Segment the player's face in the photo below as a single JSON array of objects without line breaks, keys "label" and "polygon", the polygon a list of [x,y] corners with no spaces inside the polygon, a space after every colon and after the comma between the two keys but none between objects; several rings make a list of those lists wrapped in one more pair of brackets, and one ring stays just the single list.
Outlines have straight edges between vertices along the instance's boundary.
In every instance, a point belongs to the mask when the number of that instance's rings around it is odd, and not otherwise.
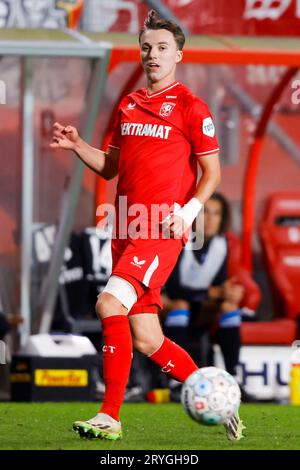
[{"label": "player's face", "polygon": [[204,234],[206,239],[211,237],[219,233],[220,228],[222,220],[222,206],[220,201],[211,199],[205,203],[204,210]]},{"label": "player's face", "polygon": [[[170,81],[170,83],[175,80],[175,74],[176,64],[182,60],[182,51],[179,51],[176,42],[172,33],[163,29],[158,30],[146,30],[141,37],[140,43],[141,57],[143,67],[149,83],[156,83],[162,81]],[[164,84],[167,86],[168,83]]]}]

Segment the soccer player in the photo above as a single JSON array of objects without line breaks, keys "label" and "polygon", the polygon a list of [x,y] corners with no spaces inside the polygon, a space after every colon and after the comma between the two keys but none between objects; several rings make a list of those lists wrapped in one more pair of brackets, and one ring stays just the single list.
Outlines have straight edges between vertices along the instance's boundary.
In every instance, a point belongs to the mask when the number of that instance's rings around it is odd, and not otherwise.
[{"label": "soccer player", "polygon": [[[81,435],[116,440],[123,436],[119,414],[131,366],[133,346],[160,366],[163,371],[182,383],[198,368],[186,351],[163,335],[157,313],[157,307],[161,307],[160,290],[174,267],[187,236],[187,231],[202,208],[220,182],[220,170],[214,124],[206,104],[175,79],[176,65],[182,61],[185,38],[180,27],[174,23],[163,19],[152,9],[148,15],[139,36],[141,59],[147,81],[147,87],[130,94],[121,101],[110,146],[107,152],[95,149],[82,140],[74,127],[55,123],[52,148],[72,149],[87,166],[107,180],[119,176],[115,204],[117,221],[123,206],[122,198],[126,197],[129,210],[125,223],[116,223],[116,237],[112,241],[113,268],[111,277],[96,303],[96,310],[101,322],[104,340],[103,353],[103,375],[106,389],[102,407],[93,419],[74,422],[73,429]],[[131,215],[136,204],[147,209],[149,215],[142,220],[142,236],[136,238],[131,233],[133,219]],[[153,222],[152,208],[162,204],[169,207],[154,225],[144,222]],[[239,438],[239,422],[227,423],[227,437]],[[197,172],[198,162],[202,170],[202,177],[197,185]],[[159,237],[153,227],[160,226]]]}]

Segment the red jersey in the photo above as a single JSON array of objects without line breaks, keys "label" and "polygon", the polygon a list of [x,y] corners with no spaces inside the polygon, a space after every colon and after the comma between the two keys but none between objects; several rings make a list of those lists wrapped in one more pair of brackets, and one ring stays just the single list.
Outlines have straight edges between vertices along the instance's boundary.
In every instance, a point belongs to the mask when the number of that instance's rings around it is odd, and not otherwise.
[{"label": "red jersey", "polygon": [[174,83],[150,96],[146,88],[137,91],[130,94],[123,99],[120,105],[112,139],[109,146],[120,149],[119,174],[116,203],[119,196],[127,196],[129,205],[137,203],[141,203],[146,205],[166,203],[171,206],[176,202],[183,205],[194,195],[197,177],[197,157],[212,154],[218,151],[218,145],[211,115],[206,104],[199,98],[191,93],[185,86],[178,82]]}]

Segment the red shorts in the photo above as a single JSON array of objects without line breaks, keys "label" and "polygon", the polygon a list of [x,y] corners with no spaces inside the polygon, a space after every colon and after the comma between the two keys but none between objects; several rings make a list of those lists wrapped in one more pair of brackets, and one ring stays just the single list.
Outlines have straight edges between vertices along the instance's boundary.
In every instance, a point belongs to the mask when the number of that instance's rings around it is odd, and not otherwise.
[{"label": "red shorts", "polygon": [[184,244],[181,239],[140,239],[134,240],[129,238],[127,239],[112,239],[112,274],[128,280],[133,279],[137,280],[144,288],[142,294],[138,296],[138,300],[133,306],[129,313],[130,315],[140,313],[157,313],[157,307],[162,307],[160,294],[161,288],[166,282],[174,267]]}]

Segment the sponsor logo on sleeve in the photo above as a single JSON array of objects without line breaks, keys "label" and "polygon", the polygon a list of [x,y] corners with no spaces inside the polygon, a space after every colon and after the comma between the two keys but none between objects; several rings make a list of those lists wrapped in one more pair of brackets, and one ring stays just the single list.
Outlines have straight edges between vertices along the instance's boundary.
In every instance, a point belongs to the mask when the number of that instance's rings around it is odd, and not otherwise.
[{"label": "sponsor logo on sleeve", "polygon": [[203,134],[208,136],[210,137],[214,137],[215,133],[215,128],[211,117],[208,117],[203,120],[202,130]]}]

